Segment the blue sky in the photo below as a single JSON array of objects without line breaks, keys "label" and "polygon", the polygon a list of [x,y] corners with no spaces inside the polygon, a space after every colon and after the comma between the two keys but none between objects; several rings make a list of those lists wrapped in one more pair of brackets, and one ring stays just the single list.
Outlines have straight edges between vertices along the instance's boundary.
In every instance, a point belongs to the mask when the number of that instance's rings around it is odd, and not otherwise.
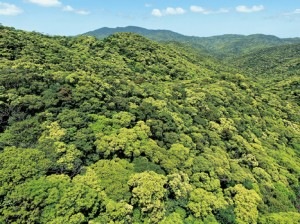
[{"label": "blue sky", "polygon": [[281,37],[300,37],[300,0],[184,0],[132,0],[128,1],[122,0],[0,0],[0,23],[20,29],[45,33],[53,35],[75,35],[99,28],[104,27],[119,27],[131,25],[144,27],[151,29],[167,29],[187,35],[202,36],[208,36],[226,34],[252,34],[257,33],[272,34]]}]

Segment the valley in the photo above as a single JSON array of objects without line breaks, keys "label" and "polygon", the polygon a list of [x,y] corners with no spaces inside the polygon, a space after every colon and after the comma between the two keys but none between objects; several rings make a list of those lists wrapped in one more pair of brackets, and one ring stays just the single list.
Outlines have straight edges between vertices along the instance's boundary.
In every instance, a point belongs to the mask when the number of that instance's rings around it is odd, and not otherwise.
[{"label": "valley", "polygon": [[211,37],[189,37],[169,31],[156,31],[135,27],[112,29],[105,28],[73,37],[44,35],[40,33],[24,31],[5,26],[0,27],[0,223],[157,223],[162,224],[175,223],[268,224],[287,223],[296,224],[300,222],[300,75],[300,38],[282,38],[266,35],[226,35]]}]

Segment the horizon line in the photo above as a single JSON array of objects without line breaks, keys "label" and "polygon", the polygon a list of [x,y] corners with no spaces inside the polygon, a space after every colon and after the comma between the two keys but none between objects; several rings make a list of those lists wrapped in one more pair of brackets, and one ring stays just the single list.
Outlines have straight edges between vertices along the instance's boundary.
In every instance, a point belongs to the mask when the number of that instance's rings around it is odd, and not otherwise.
[{"label": "horizon line", "polygon": [[44,35],[53,36],[61,36],[72,37],[86,34],[87,33],[96,31],[102,29],[106,28],[107,29],[128,28],[130,27],[144,29],[150,31],[165,31],[170,32],[187,37],[202,38],[206,38],[230,35],[241,36],[247,37],[248,36],[258,35],[271,36],[276,37],[280,39],[295,39],[300,38],[300,36],[294,36],[284,37],[273,34],[261,33],[242,34],[240,33],[226,33],[213,35],[203,36],[189,35],[185,34],[169,29],[161,29],[147,28],[139,26],[131,25],[124,26],[106,27],[106,26],[94,29],[86,32],[73,35],[69,35],[53,34],[47,33],[40,31],[23,29],[14,27],[15,26],[8,26],[1,23],[0,22],[0,26],[8,27],[13,28],[17,30],[20,30],[28,32],[36,32]]}]

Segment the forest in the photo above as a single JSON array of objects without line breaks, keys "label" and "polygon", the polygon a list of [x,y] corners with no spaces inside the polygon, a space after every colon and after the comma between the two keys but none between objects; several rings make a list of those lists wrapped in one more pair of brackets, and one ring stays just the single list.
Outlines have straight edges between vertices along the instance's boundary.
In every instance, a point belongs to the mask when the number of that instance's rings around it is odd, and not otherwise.
[{"label": "forest", "polygon": [[196,48],[186,42],[156,42],[138,34],[126,32],[113,34],[101,39],[91,36],[80,35],[75,37],[53,36],[19,30],[0,25],[0,223],[82,224],[127,224],[132,223],[181,224],[296,224],[300,222],[300,44],[292,41],[269,46],[250,47],[238,54],[230,52],[226,56],[218,57],[215,50]]}]

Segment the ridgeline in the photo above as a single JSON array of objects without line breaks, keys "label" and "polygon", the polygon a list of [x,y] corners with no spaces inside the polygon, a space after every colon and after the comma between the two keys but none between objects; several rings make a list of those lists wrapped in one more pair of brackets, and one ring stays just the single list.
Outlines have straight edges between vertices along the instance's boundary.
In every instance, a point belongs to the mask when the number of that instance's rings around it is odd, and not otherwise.
[{"label": "ridgeline", "polygon": [[[250,54],[241,57],[233,63],[225,62],[233,57],[230,52],[222,62],[208,51],[193,48],[185,43],[158,43],[134,33],[115,33],[101,40],[94,37],[83,36],[73,37],[48,36],[1,26],[0,31],[0,189],[0,223],[91,223],[179,223],[253,223],[266,224],[289,223],[300,223],[300,179],[300,121],[298,60],[296,50],[290,49],[291,55],[281,63],[276,55],[284,54],[289,47],[276,47],[255,51],[259,56],[253,61]],[[266,58],[270,61],[266,65],[258,58]],[[272,70],[264,69],[272,64]]]}]

